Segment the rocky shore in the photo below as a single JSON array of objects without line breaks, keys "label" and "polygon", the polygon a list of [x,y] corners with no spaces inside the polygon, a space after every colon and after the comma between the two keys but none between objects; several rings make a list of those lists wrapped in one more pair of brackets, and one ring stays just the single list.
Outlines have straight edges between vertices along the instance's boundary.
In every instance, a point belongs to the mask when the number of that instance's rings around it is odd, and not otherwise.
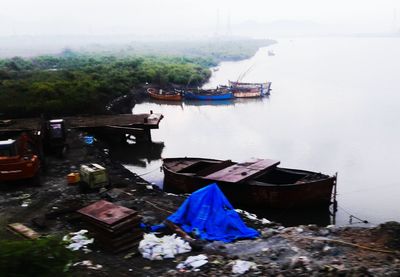
[{"label": "rocky shore", "polygon": [[[305,225],[293,227],[284,227],[279,224],[242,216],[248,225],[260,231],[260,237],[253,240],[244,240],[226,244],[218,242],[192,242],[192,251],[169,259],[153,261],[143,258],[137,248],[121,253],[113,254],[103,250],[101,245],[95,243],[89,246],[90,253],[78,252],[78,261],[69,270],[72,276],[241,276],[400,276],[400,256],[398,250],[400,246],[400,223],[390,222],[372,228]],[[180,206],[186,196],[165,193],[124,168],[118,161],[113,161],[108,154],[107,144],[97,141],[93,146],[83,143],[82,134],[70,131],[68,140],[70,147],[64,158],[49,157],[40,187],[31,186],[24,184],[9,184],[1,186],[0,201],[0,238],[5,239],[16,239],[15,235],[6,230],[7,223],[20,222],[40,233],[60,236],[86,228],[75,210],[101,199],[109,201],[138,211],[147,226],[161,223]],[[65,175],[79,168],[81,163],[96,162],[106,167],[110,178],[110,186],[98,191],[83,191],[77,186],[68,186]],[[177,269],[177,265],[188,258],[200,254],[206,255],[207,263],[197,268],[188,267]],[[248,269],[242,273],[234,273],[233,267],[238,264],[237,260],[249,262]]]}]

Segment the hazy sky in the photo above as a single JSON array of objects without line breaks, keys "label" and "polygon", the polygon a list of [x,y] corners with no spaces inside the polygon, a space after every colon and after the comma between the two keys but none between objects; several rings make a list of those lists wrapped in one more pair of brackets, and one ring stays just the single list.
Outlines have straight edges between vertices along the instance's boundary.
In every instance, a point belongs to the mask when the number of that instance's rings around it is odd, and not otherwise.
[{"label": "hazy sky", "polygon": [[244,22],[253,21],[264,23],[279,20],[301,20],[310,21],[332,27],[341,32],[391,32],[394,28],[394,19],[397,9],[397,26],[400,26],[400,0],[239,0],[199,0],[195,1],[187,0],[0,0],[0,36],[18,35],[89,34],[97,35],[108,34],[147,34],[156,36],[160,34],[183,34],[187,33],[196,34],[215,33],[219,25],[219,31],[227,29],[229,20],[234,34],[236,25]]}]

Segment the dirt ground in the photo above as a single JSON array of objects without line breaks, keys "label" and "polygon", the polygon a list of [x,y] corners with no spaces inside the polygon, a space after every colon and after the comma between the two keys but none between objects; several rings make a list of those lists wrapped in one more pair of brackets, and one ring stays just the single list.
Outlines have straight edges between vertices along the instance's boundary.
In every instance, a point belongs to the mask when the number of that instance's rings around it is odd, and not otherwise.
[{"label": "dirt ground", "polygon": [[[100,244],[88,245],[92,252],[88,253],[79,252],[79,261],[89,260],[94,264],[101,265],[100,269],[91,269],[86,266],[70,267],[71,276],[232,276],[232,264],[239,259],[256,263],[244,276],[400,276],[400,223],[392,222],[371,228],[327,226],[322,228],[313,225],[290,227],[286,228],[277,223],[263,224],[259,221],[244,219],[248,225],[260,231],[260,237],[254,240],[245,240],[226,244],[218,242],[198,242],[190,253],[179,255],[175,258],[158,261],[145,260],[136,248],[116,254],[105,251]],[[81,133],[71,132],[69,136],[69,149],[64,158],[48,157],[46,169],[42,175],[41,186],[37,187],[24,183],[2,185],[0,191],[0,238],[5,239],[20,239],[6,229],[7,223],[20,222],[44,235],[49,234],[62,236],[70,232],[78,231],[85,228],[83,221],[74,211],[100,199],[104,199],[138,211],[144,223],[150,225],[158,224],[162,222],[179,207],[186,197],[164,193],[110,159],[106,144],[97,142],[93,145],[84,144]],[[108,188],[97,191],[83,191],[77,186],[67,186],[66,174],[78,169],[81,163],[97,162],[107,168],[111,183]],[[191,255],[206,254],[209,262],[196,270],[177,270],[176,265]]]}]

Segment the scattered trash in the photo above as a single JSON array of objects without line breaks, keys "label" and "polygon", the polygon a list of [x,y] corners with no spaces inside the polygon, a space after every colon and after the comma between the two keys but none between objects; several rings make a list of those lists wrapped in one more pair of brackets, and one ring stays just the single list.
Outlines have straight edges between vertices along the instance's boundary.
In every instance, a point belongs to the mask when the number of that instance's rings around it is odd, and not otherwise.
[{"label": "scattered trash", "polygon": [[208,263],[208,258],[206,255],[202,254],[195,256],[190,256],[183,262],[177,265],[176,269],[184,269],[188,270],[195,269],[204,265]]},{"label": "scattered trash", "polygon": [[190,244],[174,234],[169,236],[164,236],[160,238],[157,237],[153,234],[145,234],[143,240],[139,244],[139,250],[143,257],[144,258],[152,260],[161,260],[165,258],[174,258],[178,254],[190,252],[191,250]]},{"label": "scattered trash", "polygon": [[103,266],[99,264],[93,264],[93,262],[89,260],[85,260],[83,261],[74,263],[72,266],[85,266],[89,269],[98,270],[103,268]]},{"label": "scattered trash", "polygon": [[85,144],[86,144],[90,145],[94,143],[94,137],[92,136],[84,136],[84,140]]},{"label": "scattered trash", "polygon": [[30,199],[26,199],[22,201],[21,207],[27,207],[31,204],[32,200]]},{"label": "scattered trash", "polygon": [[67,181],[68,185],[76,185],[80,180],[80,174],[77,172],[72,172],[67,175]]},{"label": "scattered trash", "polygon": [[124,259],[129,259],[133,257],[137,254],[139,253],[136,252],[131,252],[127,254],[124,256]]},{"label": "scattered trash", "polygon": [[237,274],[243,274],[245,273],[252,268],[256,266],[256,263],[247,261],[240,260],[236,260],[233,265],[232,269],[232,273]]},{"label": "scattered trash", "polygon": [[249,219],[255,221],[260,222],[262,224],[269,224],[272,222],[265,218],[258,219],[257,215],[256,215],[240,209],[235,209],[235,211]]},{"label": "scattered trash", "polygon": [[82,249],[85,253],[87,253],[91,252],[91,250],[87,248],[87,245],[91,244],[94,242],[94,238],[90,239],[86,236],[84,235],[89,231],[85,230],[79,230],[81,231],[70,233],[62,238],[64,242],[70,243],[65,247],[68,249],[75,251]]}]

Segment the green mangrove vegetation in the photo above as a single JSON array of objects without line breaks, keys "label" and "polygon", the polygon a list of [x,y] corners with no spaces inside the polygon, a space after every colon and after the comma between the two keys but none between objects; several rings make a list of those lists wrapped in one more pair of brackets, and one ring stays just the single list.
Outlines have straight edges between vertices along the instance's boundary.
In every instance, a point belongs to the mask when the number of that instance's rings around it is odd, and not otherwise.
[{"label": "green mangrove vegetation", "polygon": [[209,68],[224,60],[234,60],[247,58],[253,55],[260,46],[267,45],[272,41],[251,40],[247,41],[204,43],[183,43],[173,42],[156,44],[152,46],[142,43],[117,48],[113,47],[107,47],[99,49],[90,48],[84,49],[79,52],[69,49],[64,49],[59,55],[28,58],[17,57],[0,60],[0,112],[5,116],[13,117],[26,116],[36,116],[43,113],[55,115],[104,113],[106,104],[112,99],[131,92],[135,93],[144,84],[149,83],[161,86],[167,86],[173,84],[184,86],[199,86],[208,80],[211,75]]},{"label": "green mangrove vegetation", "polygon": [[76,258],[76,255],[69,250],[62,244],[58,238],[50,237],[46,237],[35,240],[0,241],[0,275],[3,276],[53,276],[69,276],[67,269],[67,265]]}]

